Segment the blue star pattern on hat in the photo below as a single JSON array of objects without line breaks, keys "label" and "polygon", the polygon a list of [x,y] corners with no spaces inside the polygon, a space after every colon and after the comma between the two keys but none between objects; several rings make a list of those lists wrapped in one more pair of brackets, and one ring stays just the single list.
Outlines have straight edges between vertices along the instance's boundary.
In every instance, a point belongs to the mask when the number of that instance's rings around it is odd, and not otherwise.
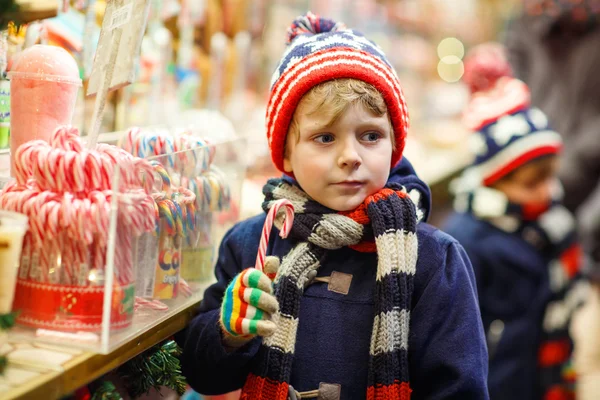
[{"label": "blue star pattern on hat", "polygon": [[481,172],[482,180],[490,184],[515,168],[533,158],[548,154],[556,154],[561,147],[562,142],[559,134],[551,130],[546,117],[541,110],[534,108],[526,108],[515,113],[506,115],[480,128],[474,135],[471,142],[472,149],[475,155],[473,166]]},{"label": "blue star pattern on hat", "polygon": [[281,75],[285,71],[308,55],[315,53],[322,50],[345,47],[366,52],[377,57],[391,67],[382,50],[375,44],[356,31],[347,29],[342,31],[329,32],[316,35],[303,34],[298,36],[293,40],[284,53],[276,72],[272,77],[271,82],[272,87]]}]

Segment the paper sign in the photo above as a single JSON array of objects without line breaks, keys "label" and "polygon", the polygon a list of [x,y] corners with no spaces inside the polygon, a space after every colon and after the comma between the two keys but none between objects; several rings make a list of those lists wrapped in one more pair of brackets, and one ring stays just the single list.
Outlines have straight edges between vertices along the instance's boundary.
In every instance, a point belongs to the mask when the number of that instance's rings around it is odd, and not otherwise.
[{"label": "paper sign", "polygon": [[115,10],[111,16],[111,22],[109,25],[108,29],[111,30],[118,28],[126,24],[130,21],[132,13],[133,7],[133,3],[130,3],[120,8]]},{"label": "paper sign", "polygon": [[109,91],[132,83],[135,77],[135,69],[138,62],[143,37],[148,17],[150,0],[112,0],[107,3],[98,45],[95,56],[87,92],[88,96],[98,93],[101,89],[102,79],[106,79],[108,69],[112,68],[112,76],[109,82],[105,83]]}]

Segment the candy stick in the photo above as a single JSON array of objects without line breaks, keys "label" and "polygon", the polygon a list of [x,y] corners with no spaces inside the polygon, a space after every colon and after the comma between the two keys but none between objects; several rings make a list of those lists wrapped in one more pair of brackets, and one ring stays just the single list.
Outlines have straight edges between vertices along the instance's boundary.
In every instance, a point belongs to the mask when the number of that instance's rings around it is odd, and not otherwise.
[{"label": "candy stick", "polygon": [[135,301],[134,309],[136,310],[141,307],[146,307],[154,310],[161,311],[165,311],[169,309],[167,305],[163,303],[158,300],[150,300],[139,297],[136,296]]},{"label": "candy stick", "polygon": [[294,215],[294,207],[290,201],[285,199],[283,199],[273,202],[269,211],[262,230],[260,243],[256,261],[255,268],[261,271],[264,271],[264,266],[269,236],[273,225],[278,213],[281,208],[284,208],[285,214],[282,229],[281,227],[280,236],[285,239],[289,234],[293,225]]},{"label": "candy stick", "polygon": [[179,281],[179,289],[185,297],[190,297],[193,293],[193,292],[188,283],[182,278],[180,278]]},{"label": "candy stick", "polygon": [[171,184],[171,179],[168,173],[164,167],[163,166],[163,165],[158,162],[153,160],[154,161],[150,161],[150,163],[154,168],[154,170],[159,176],[161,178],[162,186],[161,188],[163,192],[168,193],[170,192]]}]

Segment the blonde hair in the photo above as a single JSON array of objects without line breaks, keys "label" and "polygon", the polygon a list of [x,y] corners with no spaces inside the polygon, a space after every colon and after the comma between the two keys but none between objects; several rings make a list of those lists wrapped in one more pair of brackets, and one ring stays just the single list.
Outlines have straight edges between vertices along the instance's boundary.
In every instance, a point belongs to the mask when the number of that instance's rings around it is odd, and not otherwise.
[{"label": "blonde hair", "polygon": [[[293,116],[288,132],[288,136],[292,135],[299,141],[299,127],[297,117],[300,113],[310,116],[319,113],[331,116],[327,126],[334,124],[346,110],[350,105],[360,105],[368,110],[375,116],[380,117],[387,114],[388,110],[387,106],[380,92],[372,85],[363,81],[347,78],[327,81],[315,86],[304,95],[299,103]],[[395,139],[392,126],[388,115],[388,119],[392,133],[392,141],[393,147],[395,150]]]}]

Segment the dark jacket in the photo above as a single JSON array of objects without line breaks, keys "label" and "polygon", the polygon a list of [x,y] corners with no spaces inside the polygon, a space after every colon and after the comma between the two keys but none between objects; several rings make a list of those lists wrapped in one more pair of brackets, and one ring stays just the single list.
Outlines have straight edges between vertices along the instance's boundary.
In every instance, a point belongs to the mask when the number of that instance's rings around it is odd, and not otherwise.
[{"label": "dark jacket", "polygon": [[[419,251],[412,304],[409,346],[410,376],[414,399],[487,399],[487,354],[477,301],[473,271],[464,250],[453,238],[425,223],[418,226]],[[317,390],[320,382],[341,384],[341,399],[360,399],[366,396],[370,338],[374,315],[374,294],[376,266],[376,255],[344,248],[330,252],[317,276],[330,276],[333,270],[353,275],[348,295],[331,292],[325,283],[314,283],[305,290],[302,300],[291,383],[297,391]],[[198,315],[179,339],[183,347],[182,369],[190,385],[201,394],[219,394],[239,389],[243,385],[261,340],[256,338],[238,351],[227,353],[223,347],[218,323],[221,300],[226,286],[240,271],[254,265],[265,214],[237,224],[223,239],[215,270],[217,282],[207,290]],[[392,180],[404,183],[408,189],[422,189],[422,206],[428,210],[430,202],[429,189],[415,176],[409,163],[405,161],[393,170]],[[283,257],[295,243],[282,239],[273,231],[267,253]]]},{"label": "dark jacket", "polygon": [[[540,369],[540,357],[542,345],[546,340],[563,338],[572,350],[572,343],[567,333],[569,320],[565,320],[563,328],[556,330],[553,337],[544,332],[544,326],[559,309],[549,307],[550,303],[562,304],[567,292],[553,292],[550,271],[557,249],[570,246],[574,235],[569,233],[561,245],[547,247],[548,251],[543,251],[524,240],[520,234],[504,231],[486,221],[478,219],[470,213],[455,213],[448,220],[444,230],[456,238],[464,247],[472,263],[476,278],[483,323],[487,338],[490,362],[488,386],[491,400],[515,399],[524,400],[541,400],[549,387],[558,382],[564,382],[563,370],[559,363],[556,364],[558,373],[549,377],[548,372]],[[577,280],[573,280],[566,288],[572,288]]]}]

